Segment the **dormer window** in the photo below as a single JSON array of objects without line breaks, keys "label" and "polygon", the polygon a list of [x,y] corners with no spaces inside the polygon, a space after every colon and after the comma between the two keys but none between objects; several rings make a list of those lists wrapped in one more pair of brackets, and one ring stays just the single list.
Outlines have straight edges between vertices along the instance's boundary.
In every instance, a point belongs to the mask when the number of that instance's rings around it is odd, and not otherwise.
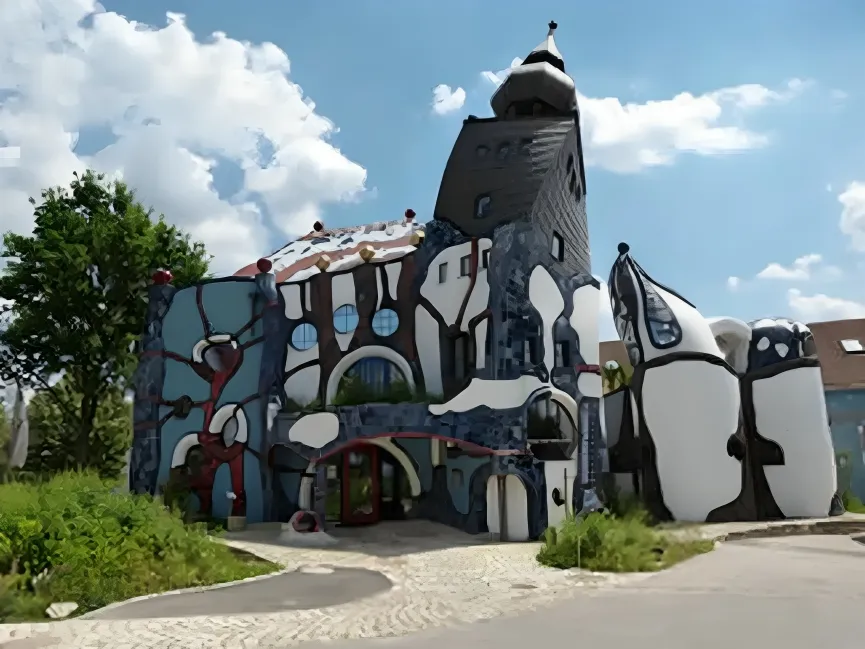
[{"label": "dormer window", "polygon": [[491,212],[492,203],[490,194],[482,194],[475,199],[475,207],[474,214],[475,218],[486,218]]},{"label": "dormer window", "polygon": [[865,355],[865,345],[862,340],[854,339],[845,339],[838,342],[845,353],[851,355]]},{"label": "dormer window", "polygon": [[553,232],[551,246],[551,254],[558,262],[563,262],[564,258],[564,242],[562,236],[556,232]]}]

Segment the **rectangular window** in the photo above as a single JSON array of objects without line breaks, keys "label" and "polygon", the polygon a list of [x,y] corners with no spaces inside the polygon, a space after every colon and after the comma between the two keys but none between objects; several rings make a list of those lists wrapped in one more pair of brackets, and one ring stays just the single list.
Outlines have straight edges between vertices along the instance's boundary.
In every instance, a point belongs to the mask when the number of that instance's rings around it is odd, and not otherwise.
[{"label": "rectangular window", "polygon": [[562,262],[564,259],[564,243],[563,239],[559,233],[554,232],[552,236],[551,250],[551,254],[557,261]]},{"label": "rectangular window", "polygon": [[447,278],[447,262],[439,264],[438,271],[438,279],[439,283],[445,283]]},{"label": "rectangular window", "polygon": [[570,365],[570,347],[568,341],[560,341],[555,344],[555,366],[560,367],[566,367]]},{"label": "rectangular window", "polygon": [[482,261],[481,266],[484,270],[488,268],[489,264],[490,250],[488,249],[482,252]]},{"label": "rectangular window", "polygon": [[863,345],[863,341],[855,339],[847,339],[839,341],[839,343],[845,353],[854,355],[861,354],[865,355],[865,345]]},{"label": "rectangular window", "polygon": [[463,277],[471,275],[471,255],[467,255],[460,259],[460,276]]}]

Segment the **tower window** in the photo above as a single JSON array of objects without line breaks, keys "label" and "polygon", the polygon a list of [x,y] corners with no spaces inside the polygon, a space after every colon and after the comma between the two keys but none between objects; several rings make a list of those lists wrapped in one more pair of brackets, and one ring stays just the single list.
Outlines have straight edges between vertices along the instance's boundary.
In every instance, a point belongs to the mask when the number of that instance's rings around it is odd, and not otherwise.
[{"label": "tower window", "polygon": [[460,276],[463,277],[471,275],[471,255],[466,255],[460,259]]},{"label": "tower window", "polygon": [[569,190],[572,194],[576,194],[576,176],[573,172],[570,176],[569,181]]},{"label": "tower window", "polygon": [[447,262],[439,264],[438,271],[438,279],[439,283],[445,283],[447,279]]},{"label": "tower window", "polygon": [[574,158],[573,154],[570,154],[567,160],[566,167],[566,174],[570,174],[572,171],[574,167]]},{"label": "tower window", "polygon": [[509,154],[510,150],[510,142],[505,142],[499,145],[497,156],[498,160],[502,161],[506,160]]},{"label": "tower window", "polygon": [[475,199],[475,208],[474,212],[475,218],[485,218],[490,215],[492,206],[491,197],[489,194],[482,194]]},{"label": "tower window", "polygon": [[555,231],[552,236],[551,250],[551,254],[557,261],[562,262],[564,259],[564,242],[562,237]]},{"label": "tower window", "polygon": [[486,158],[490,151],[489,147],[483,145],[479,145],[476,149],[476,154],[478,158]]},{"label": "tower window", "polygon": [[519,147],[519,151],[520,155],[528,157],[531,153],[531,145],[533,141],[531,138],[524,138],[520,140]]},{"label": "tower window", "polygon": [[482,252],[482,260],[481,265],[484,270],[488,268],[489,264],[490,250],[488,249]]}]

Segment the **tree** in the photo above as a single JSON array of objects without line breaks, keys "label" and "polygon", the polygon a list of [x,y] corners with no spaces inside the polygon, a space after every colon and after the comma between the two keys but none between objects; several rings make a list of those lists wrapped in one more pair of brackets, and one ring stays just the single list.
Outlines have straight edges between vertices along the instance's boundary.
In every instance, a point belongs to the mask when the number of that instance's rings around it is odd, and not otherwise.
[{"label": "tree", "polygon": [[[64,378],[52,388],[52,393],[42,390],[36,393],[28,405],[28,416],[30,431],[30,451],[24,470],[41,475],[49,475],[74,468],[78,465],[76,437],[68,435],[63,414],[56,397],[67,403],[81,402],[81,395],[75,393],[70,382]],[[132,437],[131,420],[132,404],[124,399],[123,391],[113,388],[103,394],[97,406],[88,440],[89,456],[88,466],[107,479],[117,479],[124,465],[126,453],[131,445]]]},{"label": "tree", "polygon": [[[41,390],[52,400],[65,432],[72,440],[75,467],[88,467],[93,429],[100,401],[114,392],[122,392],[136,365],[136,343],[143,329],[147,308],[147,285],[157,269],[170,269],[178,286],[194,283],[206,275],[209,259],[202,244],[196,242],[142,206],[123,182],[106,182],[103,176],[88,172],[81,176],[75,174],[69,188],[51,188],[41,193],[42,203],[34,205],[35,227],[31,236],[5,233],[0,257],[12,258],[0,280],[0,298],[12,301],[0,309],[10,312],[5,331],[0,331],[0,378],[17,380],[30,387]],[[62,388],[55,383],[58,375],[65,377]]]}]

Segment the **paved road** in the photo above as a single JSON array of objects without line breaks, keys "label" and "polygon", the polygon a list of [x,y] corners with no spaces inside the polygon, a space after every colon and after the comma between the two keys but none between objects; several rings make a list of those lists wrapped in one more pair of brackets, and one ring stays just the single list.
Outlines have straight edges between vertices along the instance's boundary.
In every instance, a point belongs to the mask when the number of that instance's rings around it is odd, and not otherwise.
[{"label": "paved road", "polygon": [[749,541],[726,544],[715,551],[650,579],[617,588],[589,591],[541,610],[464,626],[423,632],[405,637],[304,643],[306,649],[439,649],[444,646],[507,649],[521,649],[540,645],[556,647],[575,645],[613,649],[630,649],[636,646],[669,649],[765,649],[772,646],[787,649],[861,649],[865,636],[865,547],[846,537],[823,536]]},{"label": "paved road", "polygon": [[108,608],[91,615],[92,619],[114,620],[129,619],[251,614],[322,608],[344,604],[389,590],[393,585],[383,574],[374,571],[350,568],[323,568],[316,570],[299,570],[267,578],[197,593],[173,594],[155,597]]}]

